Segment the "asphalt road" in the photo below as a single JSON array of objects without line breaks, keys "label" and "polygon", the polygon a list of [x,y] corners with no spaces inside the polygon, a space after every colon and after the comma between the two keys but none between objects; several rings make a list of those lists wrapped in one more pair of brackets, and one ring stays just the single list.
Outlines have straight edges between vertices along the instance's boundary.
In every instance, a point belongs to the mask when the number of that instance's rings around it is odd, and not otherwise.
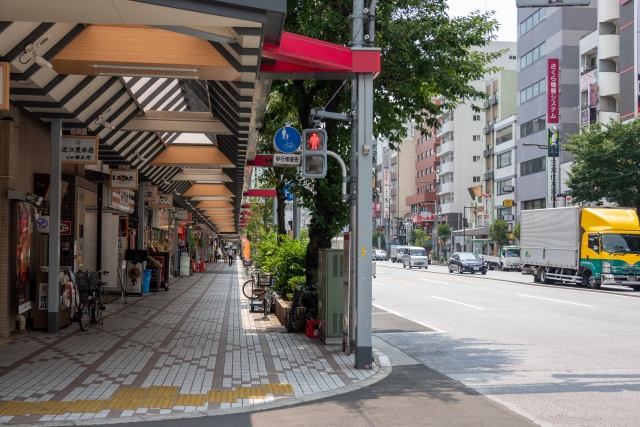
[{"label": "asphalt road", "polygon": [[[379,337],[415,358],[428,367],[457,380],[512,410],[542,425],[567,426],[636,426],[640,417],[640,409],[637,404],[640,394],[640,293],[623,288],[612,287],[603,292],[587,290],[573,286],[540,286],[532,284],[532,277],[515,272],[490,272],[485,276],[466,274],[448,274],[443,266],[431,266],[428,271],[403,269],[401,265],[378,261],[377,276],[373,281],[374,310],[396,313],[421,324],[432,331],[377,333]],[[377,317],[387,314],[373,314],[375,328]]]}]

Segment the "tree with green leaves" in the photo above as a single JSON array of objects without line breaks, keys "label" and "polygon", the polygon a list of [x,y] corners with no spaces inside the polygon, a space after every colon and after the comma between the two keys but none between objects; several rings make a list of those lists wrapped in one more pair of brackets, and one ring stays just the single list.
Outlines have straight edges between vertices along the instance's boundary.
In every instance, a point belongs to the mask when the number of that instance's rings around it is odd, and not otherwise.
[{"label": "tree with green leaves", "polygon": [[374,247],[378,247],[378,238],[380,238],[380,247],[377,249],[385,249],[386,247],[386,237],[384,232],[378,231],[373,231],[372,236],[372,246]]},{"label": "tree with green leaves", "polygon": [[519,221],[515,226],[513,230],[513,235],[515,239],[520,240],[521,230],[521,224]]},{"label": "tree with green leaves", "polygon": [[421,227],[417,229],[412,229],[410,233],[409,243],[413,246],[428,246],[431,241],[431,237],[427,235]]},{"label": "tree with green leaves", "polygon": [[601,205],[604,200],[615,203],[623,207],[640,207],[640,121],[636,120],[626,123],[613,120],[606,124],[596,123],[582,129],[582,133],[571,135],[568,142],[564,147],[570,152],[574,159],[566,185],[571,189],[571,195],[575,202],[595,202]]},{"label": "tree with green leaves", "polygon": [[[391,148],[397,148],[406,132],[405,126],[407,122],[417,123],[418,129],[427,135],[430,128],[439,127],[437,116],[468,100],[486,97],[485,93],[468,84],[498,70],[490,65],[502,52],[481,52],[475,48],[488,45],[494,39],[497,23],[490,13],[475,12],[466,17],[449,17],[446,0],[398,0],[391,2],[379,2],[376,9],[376,24],[375,45],[381,49],[381,72],[374,81],[374,134],[389,137]],[[342,180],[340,168],[336,161],[329,159],[327,178],[314,180],[302,179],[299,174],[292,180],[293,191],[301,200],[301,205],[309,209],[312,217],[309,227],[309,244],[307,248],[306,269],[308,286],[317,282],[318,250],[331,247],[331,241],[348,222],[349,205],[340,198]],[[309,118],[310,108],[325,108],[331,112],[350,113],[350,88],[345,80],[295,81],[275,81],[272,86],[272,95],[261,131],[265,139],[273,138],[273,130],[286,124],[302,129],[312,127]],[[286,31],[342,45],[348,47],[352,35],[349,17],[352,13],[352,0],[289,0],[287,6]],[[328,134],[328,149],[337,153],[349,166],[350,130],[344,122],[325,120],[325,128]],[[442,95],[446,99],[445,103],[435,102],[436,95]]]},{"label": "tree with green leaves", "polygon": [[272,229],[273,207],[270,199],[265,200],[260,198],[251,198],[249,201],[250,206],[249,210],[250,214],[247,220],[247,224],[244,230],[248,240],[254,243],[259,241],[264,238]]},{"label": "tree with green leaves", "polygon": [[450,225],[445,223],[446,224],[438,224],[436,229],[438,242],[439,244],[443,244],[451,238],[452,232]]},{"label": "tree with green leaves", "polygon": [[489,230],[489,235],[492,240],[497,243],[501,244],[509,240],[509,224],[505,221],[501,219],[497,219],[491,223]]}]

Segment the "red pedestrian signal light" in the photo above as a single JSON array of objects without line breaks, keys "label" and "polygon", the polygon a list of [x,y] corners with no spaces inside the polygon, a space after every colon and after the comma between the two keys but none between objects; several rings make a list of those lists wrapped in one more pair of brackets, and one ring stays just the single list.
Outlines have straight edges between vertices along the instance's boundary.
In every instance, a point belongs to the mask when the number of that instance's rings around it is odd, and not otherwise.
[{"label": "red pedestrian signal light", "polygon": [[303,160],[302,161],[302,173],[305,178],[325,178],[327,170],[327,135],[325,130],[321,129],[305,129],[302,135],[303,142],[302,149]]}]

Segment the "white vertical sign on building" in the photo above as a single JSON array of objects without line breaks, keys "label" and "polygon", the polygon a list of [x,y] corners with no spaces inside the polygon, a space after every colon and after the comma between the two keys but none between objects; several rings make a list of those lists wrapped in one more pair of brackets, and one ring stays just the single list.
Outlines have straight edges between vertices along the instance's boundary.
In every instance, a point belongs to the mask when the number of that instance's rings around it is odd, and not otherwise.
[{"label": "white vertical sign on building", "polygon": [[384,173],[383,180],[384,178],[383,187],[383,219],[389,219],[390,203],[390,171],[388,166],[384,166]]},{"label": "white vertical sign on building", "polygon": [[491,194],[485,193],[482,198],[483,202],[483,216],[484,218],[483,222],[484,226],[488,226],[490,224],[491,214]]}]

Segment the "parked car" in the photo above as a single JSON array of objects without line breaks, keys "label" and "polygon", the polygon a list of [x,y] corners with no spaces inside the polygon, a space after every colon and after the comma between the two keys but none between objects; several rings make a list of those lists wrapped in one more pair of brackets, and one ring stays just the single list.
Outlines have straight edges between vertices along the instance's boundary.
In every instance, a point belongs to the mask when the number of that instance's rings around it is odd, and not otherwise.
[{"label": "parked car", "polygon": [[373,250],[372,260],[384,261],[388,258],[387,257],[386,251],[378,249],[379,250]]},{"label": "parked car", "polygon": [[487,266],[486,264],[479,255],[469,252],[455,252],[450,258],[448,262],[448,270],[450,274],[456,271],[461,274],[465,272],[469,272],[473,274],[479,272],[484,275],[487,273]]},{"label": "parked car", "polygon": [[402,259],[403,266],[405,269],[408,265],[409,268],[415,267],[428,269],[428,258],[425,249],[421,247],[409,246],[405,250]]}]

